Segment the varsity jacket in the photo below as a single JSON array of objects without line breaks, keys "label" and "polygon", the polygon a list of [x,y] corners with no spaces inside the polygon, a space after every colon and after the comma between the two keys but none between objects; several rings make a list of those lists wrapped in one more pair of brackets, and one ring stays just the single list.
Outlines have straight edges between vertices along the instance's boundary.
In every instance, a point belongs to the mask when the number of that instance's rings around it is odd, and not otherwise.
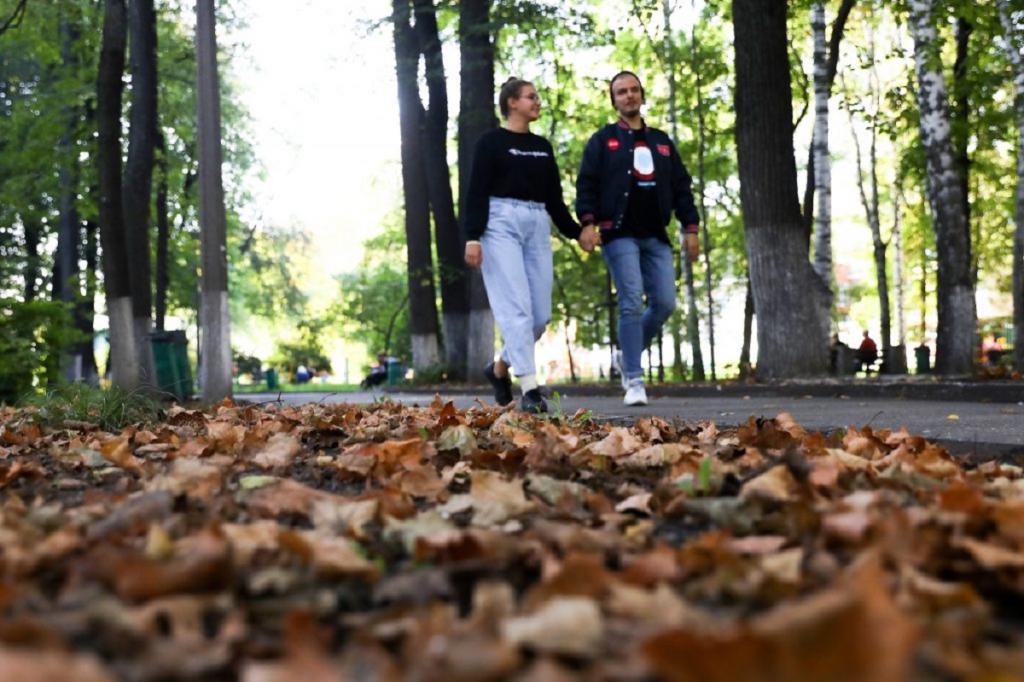
[{"label": "varsity jacket", "polygon": [[[591,137],[585,148],[576,185],[576,212],[581,225],[595,224],[602,230],[620,230],[628,206],[633,177],[634,132],[624,120],[620,119],[617,123],[606,125]],[[658,129],[646,127],[646,138],[654,159],[658,203],[662,219],[662,231],[668,226],[673,210],[687,233],[698,233],[699,218],[691,188],[692,180],[681,160],[674,144],[668,135]]]}]

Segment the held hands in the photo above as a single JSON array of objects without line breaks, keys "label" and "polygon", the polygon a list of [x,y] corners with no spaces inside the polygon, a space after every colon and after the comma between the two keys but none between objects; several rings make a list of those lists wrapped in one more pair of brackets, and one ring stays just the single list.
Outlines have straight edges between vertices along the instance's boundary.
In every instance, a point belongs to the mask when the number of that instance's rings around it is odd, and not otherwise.
[{"label": "held hands", "polygon": [[464,260],[467,266],[475,269],[480,267],[482,263],[483,257],[481,245],[479,242],[470,242],[465,245]]},{"label": "held hands", "polygon": [[585,252],[589,253],[593,252],[596,247],[601,244],[601,239],[599,231],[592,225],[587,225],[582,228],[581,234],[578,239],[581,247]]},{"label": "held hands", "polygon": [[689,262],[693,262],[697,261],[700,251],[700,245],[698,235],[697,233],[685,233],[685,244],[686,254]]}]

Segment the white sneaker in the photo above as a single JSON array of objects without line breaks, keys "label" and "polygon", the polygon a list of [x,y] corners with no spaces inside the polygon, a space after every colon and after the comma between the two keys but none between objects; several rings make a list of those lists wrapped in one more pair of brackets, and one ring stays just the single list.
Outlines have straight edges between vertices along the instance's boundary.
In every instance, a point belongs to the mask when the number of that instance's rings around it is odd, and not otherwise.
[{"label": "white sneaker", "polygon": [[612,355],[612,366],[619,374],[622,387],[624,391],[627,391],[629,387],[629,382],[624,371],[622,350],[615,350]]},{"label": "white sneaker", "polygon": [[643,380],[642,378],[635,378],[628,381],[624,400],[624,404],[628,406],[633,406],[646,405],[648,401]]}]

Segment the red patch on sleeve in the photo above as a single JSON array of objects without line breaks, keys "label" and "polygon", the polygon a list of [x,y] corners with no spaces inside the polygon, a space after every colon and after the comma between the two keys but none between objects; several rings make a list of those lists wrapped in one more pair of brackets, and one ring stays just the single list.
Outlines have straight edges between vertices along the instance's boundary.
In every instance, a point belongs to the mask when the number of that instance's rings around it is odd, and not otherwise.
[{"label": "red patch on sleeve", "polygon": [[607,146],[609,150],[614,151],[618,150],[620,146],[620,141],[616,138],[609,138],[607,142]]},{"label": "red patch on sleeve", "polygon": [[670,156],[670,149],[669,145],[663,144],[657,144],[657,150],[661,155],[666,156]]}]

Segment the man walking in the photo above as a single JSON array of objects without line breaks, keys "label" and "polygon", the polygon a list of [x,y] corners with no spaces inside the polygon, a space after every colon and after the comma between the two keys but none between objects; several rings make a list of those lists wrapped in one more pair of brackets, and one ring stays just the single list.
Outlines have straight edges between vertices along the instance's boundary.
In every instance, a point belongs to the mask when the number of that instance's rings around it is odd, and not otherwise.
[{"label": "man walking", "polygon": [[[684,244],[688,258],[693,262],[699,254],[698,228],[699,219],[691,189],[691,178],[683,165],[673,142],[665,132],[647,126],[641,114],[644,97],[643,87],[638,77],[630,71],[621,71],[609,83],[610,100],[620,117],[617,122],[603,127],[590,138],[585,149],[577,182],[576,212],[583,227],[596,224],[600,229],[604,257],[616,287],[619,301],[619,350],[615,354],[616,365],[622,379],[626,405],[645,405],[647,401],[640,356],[657,335],[676,305],[675,274],[672,249],[667,230],[673,211],[684,229]],[[644,294],[647,298],[646,310],[643,305]]]}]

